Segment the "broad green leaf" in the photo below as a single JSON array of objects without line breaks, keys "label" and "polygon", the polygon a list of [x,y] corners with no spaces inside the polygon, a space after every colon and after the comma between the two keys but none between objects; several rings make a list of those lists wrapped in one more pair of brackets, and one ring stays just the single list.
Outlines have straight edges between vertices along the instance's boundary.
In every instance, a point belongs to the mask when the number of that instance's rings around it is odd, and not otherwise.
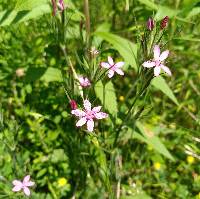
[{"label": "broad green leaf", "polygon": [[123,57],[125,61],[126,65],[128,64],[137,69],[137,65],[136,62],[135,57],[137,57],[137,45],[126,39],[111,33],[107,32],[94,32],[95,35],[100,37],[108,42],[113,45],[113,46]]},{"label": "broad green leaf", "polygon": [[110,113],[115,117],[116,117],[118,110],[117,105],[117,101],[114,87],[111,81],[105,85],[105,103],[103,99],[104,98],[103,89],[103,85],[101,81],[99,81],[95,86],[95,92],[97,96],[101,101],[102,105],[104,102],[105,106],[105,107],[108,111]]},{"label": "broad green leaf", "polygon": [[19,10],[21,11],[13,10],[9,10],[0,12],[0,26],[4,26],[8,25],[15,24],[22,22],[39,17],[43,15],[51,12],[51,8],[50,8],[49,4],[43,4],[41,5],[36,7],[31,10]]},{"label": "broad green leaf", "polygon": [[47,82],[51,82],[56,81],[61,82],[63,81],[62,76],[61,70],[60,70],[56,68],[49,67],[49,69],[48,67],[44,74],[40,79]]},{"label": "broad green leaf", "polygon": [[63,162],[61,161],[66,161],[68,159],[63,149],[54,149],[52,154],[51,157],[51,161],[54,163]]},{"label": "broad green leaf", "polygon": [[160,90],[166,95],[177,105],[179,105],[179,104],[174,94],[173,93],[173,92],[168,85],[163,77],[159,76],[160,77],[156,77],[152,80],[151,84],[156,88]]},{"label": "broad green leaf", "polygon": [[35,8],[44,4],[50,4],[50,1],[48,0],[18,0],[15,6],[15,10],[18,11],[27,10],[31,10]]},{"label": "broad green leaf", "polygon": [[137,126],[141,134],[140,134],[136,132],[133,133],[136,135],[134,135],[137,139],[141,139],[140,140],[145,142],[151,146],[157,151],[161,154],[170,159],[174,161],[174,158],[173,157],[165,146],[161,141],[156,135],[151,136],[147,135],[147,134],[144,129],[141,123],[137,122]]}]

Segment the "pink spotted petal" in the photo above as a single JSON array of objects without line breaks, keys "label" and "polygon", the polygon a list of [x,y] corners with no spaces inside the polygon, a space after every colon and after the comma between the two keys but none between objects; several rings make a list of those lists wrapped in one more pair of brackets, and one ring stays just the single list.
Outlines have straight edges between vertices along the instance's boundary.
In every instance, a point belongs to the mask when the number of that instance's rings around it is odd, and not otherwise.
[{"label": "pink spotted petal", "polygon": [[161,65],[162,70],[170,76],[172,75],[171,71],[170,70],[167,66]]},{"label": "pink spotted petal", "polygon": [[159,66],[158,66],[154,68],[154,74],[155,76],[159,76],[159,75],[161,71],[161,67]]},{"label": "pink spotted petal", "polygon": [[113,66],[114,65],[114,61],[113,61],[112,57],[108,56],[108,64],[109,62],[110,66]]},{"label": "pink spotted petal", "polygon": [[83,117],[87,114],[83,111],[78,109],[74,109],[76,110],[72,110],[71,113],[72,114],[78,117]]},{"label": "pink spotted petal", "polygon": [[84,103],[83,104],[86,111],[90,111],[91,109],[91,102],[90,104],[89,100],[84,100]]},{"label": "pink spotted petal", "polygon": [[112,78],[114,74],[114,71],[113,70],[109,70],[108,75],[109,78]]},{"label": "pink spotted petal", "polygon": [[13,180],[15,181],[12,181],[12,184],[16,186],[22,186],[23,185],[21,181],[17,180]]},{"label": "pink spotted petal", "polygon": [[96,119],[103,119],[108,117],[108,114],[107,114],[103,112],[100,112],[95,114]]},{"label": "pink spotted petal", "polygon": [[169,54],[169,50],[165,50],[167,51],[162,52],[159,59],[160,61],[164,61],[168,56]]},{"label": "pink spotted petal", "polygon": [[23,186],[14,186],[12,190],[13,192],[17,192],[21,190]]},{"label": "pink spotted petal", "polygon": [[124,62],[119,62],[115,64],[116,69],[117,68],[121,68],[124,64]]},{"label": "pink spotted petal", "polygon": [[120,75],[124,75],[124,73],[121,69],[117,68],[116,67],[115,72],[118,73]]},{"label": "pink spotted petal", "polygon": [[76,124],[77,127],[83,126],[86,122],[87,121],[85,117],[84,117],[80,119]]},{"label": "pink spotted petal", "polygon": [[154,67],[155,66],[155,62],[147,61],[143,63],[142,66],[148,68]]},{"label": "pink spotted petal", "polygon": [[92,110],[93,112],[97,113],[101,110],[101,106],[96,106],[98,107],[94,107]]},{"label": "pink spotted petal", "polygon": [[110,63],[102,62],[100,63],[101,67],[108,69],[111,67],[109,64]]},{"label": "pink spotted petal", "polygon": [[24,187],[23,190],[25,195],[30,196],[30,191],[28,187]]},{"label": "pink spotted petal", "polygon": [[154,59],[157,60],[159,59],[160,55],[160,49],[158,45],[155,45],[154,48],[153,53],[154,51]]},{"label": "pink spotted petal", "polygon": [[87,123],[87,130],[90,132],[92,132],[94,127],[94,122],[91,118],[91,120],[88,120]]}]

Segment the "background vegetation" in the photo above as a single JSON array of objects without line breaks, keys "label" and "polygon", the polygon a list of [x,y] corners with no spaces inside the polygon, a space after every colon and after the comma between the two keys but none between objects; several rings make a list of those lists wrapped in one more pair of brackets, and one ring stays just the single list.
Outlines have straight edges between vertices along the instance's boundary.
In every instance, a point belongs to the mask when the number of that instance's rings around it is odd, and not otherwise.
[{"label": "background vegetation", "polygon": [[[200,72],[199,64],[200,54],[200,2],[196,0],[164,0],[160,1],[140,0],[89,0],[90,12],[92,45],[101,51],[95,62],[105,61],[110,53],[116,60],[126,60],[125,74],[124,78],[116,77],[107,87],[108,91],[105,101],[105,110],[113,115],[112,122],[120,125],[124,117],[124,113],[132,99],[129,90],[134,83],[137,75],[137,66],[132,50],[136,53],[140,43],[139,38],[143,35],[147,19],[153,15],[158,22],[165,16],[169,16],[169,24],[164,36],[167,47],[170,51],[169,66],[173,75],[164,79],[155,80],[147,91],[151,93],[147,98],[139,100],[138,105],[145,102],[145,109],[140,118],[136,129],[130,128],[121,134],[118,148],[111,151],[109,135],[114,131],[110,121],[99,122],[100,130],[97,136],[76,129],[74,120],[70,113],[69,101],[62,86],[64,86],[78,103],[82,105],[81,99],[76,89],[71,89],[73,85],[72,73],[69,65],[66,61],[59,44],[60,40],[66,47],[67,56],[71,58],[73,65],[81,72],[85,71],[80,68],[87,65],[87,53],[90,47],[86,40],[87,34],[85,30],[84,1],[65,1],[67,7],[65,11],[66,27],[59,25],[59,16],[52,16],[51,2],[47,0],[0,0],[0,109],[1,113],[0,152],[0,198],[21,198],[25,196],[12,193],[12,179],[22,179],[25,174],[30,174],[36,184],[31,197],[36,199],[67,198],[110,198],[120,184],[122,199],[170,198],[191,199],[200,198],[200,150],[199,146],[200,88],[199,84]],[[94,101],[101,103],[100,84],[95,89]],[[143,59],[143,55],[138,51],[139,62]],[[110,154],[115,154],[115,159],[110,159]]]}]

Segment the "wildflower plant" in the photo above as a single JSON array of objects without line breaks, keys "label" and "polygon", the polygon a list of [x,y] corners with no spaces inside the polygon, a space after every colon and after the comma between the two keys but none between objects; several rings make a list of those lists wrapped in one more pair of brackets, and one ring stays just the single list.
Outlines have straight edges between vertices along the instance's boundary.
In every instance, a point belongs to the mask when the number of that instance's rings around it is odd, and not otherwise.
[{"label": "wildflower plant", "polygon": [[[52,13],[51,26],[49,33],[52,37],[49,45],[57,52],[54,70],[41,75],[43,79],[52,75],[52,81],[47,81],[48,89],[51,90],[51,86],[56,88],[48,101],[55,100],[57,104],[48,108],[47,115],[33,113],[29,106],[28,115],[25,110],[21,115],[28,116],[26,128],[30,131],[27,136],[30,140],[28,144],[35,145],[36,135],[40,141],[37,155],[33,155],[28,161],[41,165],[31,170],[31,163],[29,167],[34,182],[30,179],[30,175],[25,176],[22,181],[18,180],[10,181],[12,194],[22,192],[27,196],[31,196],[31,187],[36,185],[43,187],[51,193],[55,199],[67,196],[69,198],[89,198],[86,189],[95,183],[96,193],[101,190],[103,198],[119,199],[122,193],[121,183],[129,174],[125,174],[123,166],[125,157],[124,147],[129,147],[136,150],[132,145],[133,136],[143,142],[160,144],[154,149],[164,148],[161,154],[173,160],[171,155],[158,139],[153,140],[154,135],[149,133],[140,123],[144,115],[148,113],[147,107],[151,100],[152,95],[150,87],[152,82],[157,79],[170,78],[174,72],[174,67],[169,63],[171,51],[164,37],[170,22],[167,16],[160,21],[156,21],[151,15],[142,28],[138,28],[137,37],[139,42],[134,45],[127,40],[121,40],[128,45],[121,47],[118,43],[120,50],[108,50],[110,46],[104,41],[104,32],[91,34],[89,4],[87,0],[84,1],[84,14],[80,13],[74,8],[74,4],[66,5],[64,0],[50,0]],[[21,167],[20,176],[16,173],[14,179],[19,179],[24,170],[28,171],[25,160],[17,161],[16,153],[21,150],[21,145],[26,139],[22,143],[18,142],[9,143],[9,137],[6,145],[10,149],[14,162],[13,171],[18,163]],[[79,34],[76,38],[78,45],[72,51],[70,31],[73,27],[71,21],[75,23],[76,33],[78,28]],[[152,168],[157,171],[163,170],[160,163],[156,161]],[[48,113],[63,112],[55,118]],[[123,88],[127,80],[132,83],[124,89],[118,89]],[[111,33],[108,38],[113,37],[112,41],[119,41]],[[131,56],[126,57],[126,52],[130,53],[129,46],[131,50]],[[130,63],[134,60],[136,71]],[[44,124],[48,125],[52,130],[48,131]],[[56,79],[58,85],[50,84]],[[57,166],[61,172],[53,171]],[[16,137],[20,137],[22,133],[17,132]],[[62,145],[56,142],[62,139]],[[103,36],[99,39],[98,34]],[[27,75],[23,73],[20,77]],[[37,192],[37,188],[32,192]],[[125,53],[121,53],[125,49]]]}]

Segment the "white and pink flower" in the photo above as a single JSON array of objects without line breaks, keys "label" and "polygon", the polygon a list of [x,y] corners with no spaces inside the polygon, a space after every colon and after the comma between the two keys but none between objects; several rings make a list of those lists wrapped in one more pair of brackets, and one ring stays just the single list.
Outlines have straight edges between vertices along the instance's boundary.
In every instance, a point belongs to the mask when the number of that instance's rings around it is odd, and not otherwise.
[{"label": "white and pink flower", "polygon": [[169,50],[167,50],[163,52],[160,55],[160,47],[157,45],[156,44],[153,51],[154,53],[154,59],[152,60],[147,61],[142,64],[144,66],[142,67],[150,68],[154,67],[154,74],[155,76],[159,76],[161,72],[161,69],[167,74],[170,76],[172,75],[170,70],[167,66],[163,65],[164,61],[168,56],[169,54]]},{"label": "white and pink flower", "polygon": [[24,177],[23,181],[15,180],[11,183],[14,185],[14,186],[12,190],[14,192],[18,192],[22,190],[23,190],[24,194],[28,196],[30,196],[30,191],[29,187],[34,186],[35,184],[34,182],[30,181],[30,175],[28,175]]},{"label": "white and pink flower", "polygon": [[101,106],[96,106],[98,107],[91,108],[91,102],[90,104],[89,100],[84,100],[83,107],[84,105],[84,110],[76,109],[77,110],[72,110],[71,113],[79,118],[78,122],[76,124],[77,127],[84,126],[82,125],[87,124],[87,130],[91,132],[93,131],[94,127],[94,120],[97,119],[97,120],[107,118],[108,116],[109,115],[103,112],[100,112],[101,108]]},{"label": "white and pink flower", "polygon": [[81,76],[79,77],[78,78],[79,82],[82,88],[83,87],[89,87],[91,85],[90,81],[86,76],[85,78]]},{"label": "white and pink flower", "polygon": [[120,75],[124,75],[124,73],[121,69],[121,68],[124,64],[124,62],[120,62],[114,63],[113,59],[111,58],[113,57],[108,56],[108,62],[101,62],[101,67],[108,69],[108,77],[111,78],[112,78],[115,72]]}]

